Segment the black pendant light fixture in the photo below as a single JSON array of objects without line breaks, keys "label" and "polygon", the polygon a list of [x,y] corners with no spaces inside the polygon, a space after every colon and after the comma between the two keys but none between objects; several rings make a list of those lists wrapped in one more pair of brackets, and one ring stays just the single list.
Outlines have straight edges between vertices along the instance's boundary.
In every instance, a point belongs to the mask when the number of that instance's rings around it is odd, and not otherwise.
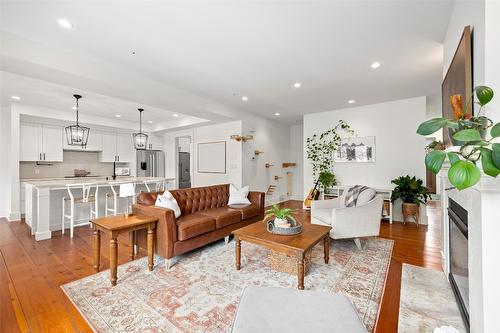
[{"label": "black pendant light fixture", "polygon": [[140,114],[140,128],[139,133],[135,133],[133,134],[134,144],[135,149],[139,150],[143,150],[147,148],[148,135],[144,133],[142,133],[142,113],[145,109],[139,108],[138,110]]},{"label": "black pendant light fixture", "polygon": [[65,128],[67,143],[68,145],[79,146],[85,148],[87,144],[90,128],[83,126],[79,125],[79,100],[83,96],[75,94],[73,95],[76,100],[76,125],[70,125]]}]

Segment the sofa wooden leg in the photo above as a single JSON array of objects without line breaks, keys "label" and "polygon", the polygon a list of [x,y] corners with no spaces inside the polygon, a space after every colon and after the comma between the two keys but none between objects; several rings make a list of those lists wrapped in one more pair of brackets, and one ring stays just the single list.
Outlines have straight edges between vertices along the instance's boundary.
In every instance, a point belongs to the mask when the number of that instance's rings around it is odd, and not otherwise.
[{"label": "sofa wooden leg", "polygon": [[361,242],[359,238],[355,238],[354,241],[356,245],[359,250],[362,250],[362,247]]},{"label": "sofa wooden leg", "polygon": [[229,242],[229,236],[225,236],[224,238],[226,246]]}]

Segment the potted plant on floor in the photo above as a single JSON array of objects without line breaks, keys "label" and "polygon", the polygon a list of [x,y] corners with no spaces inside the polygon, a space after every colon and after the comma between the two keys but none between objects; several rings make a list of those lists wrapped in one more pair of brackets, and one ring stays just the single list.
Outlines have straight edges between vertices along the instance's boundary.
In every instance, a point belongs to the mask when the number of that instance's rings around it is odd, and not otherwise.
[{"label": "potted plant on floor", "polygon": [[[488,86],[477,86],[464,108],[461,95],[454,95],[450,97],[450,103],[454,113],[454,119],[436,118],[427,121],[419,125],[417,133],[424,136],[432,134],[444,127],[449,129],[455,146],[459,146],[458,151],[432,150],[426,156],[425,161],[426,167],[435,174],[439,172],[446,158],[450,161],[451,166],[448,172],[448,178],[451,184],[461,191],[478,183],[481,177],[481,172],[477,164],[480,159],[483,171],[487,176],[496,177],[500,174],[500,143],[494,141],[500,139],[500,123],[493,124],[492,120],[481,114],[485,106],[493,99],[494,91]],[[473,117],[469,111],[471,103],[479,105],[479,111]],[[489,129],[490,138],[486,137]],[[477,102],[473,101],[475,95]]]},{"label": "potted plant on floor", "polygon": [[427,192],[427,188],[422,185],[423,181],[414,177],[407,176],[401,176],[391,181],[392,183],[396,185],[392,193],[391,200],[393,204],[398,199],[403,200],[402,209],[405,222],[407,216],[414,216],[418,225],[419,208],[420,204],[426,204],[431,197]]},{"label": "potted plant on floor", "polygon": [[288,208],[279,208],[276,204],[270,209],[266,210],[263,222],[266,223],[267,229],[270,233],[285,234],[296,234],[301,232],[302,227],[297,221],[293,215],[295,210]]}]

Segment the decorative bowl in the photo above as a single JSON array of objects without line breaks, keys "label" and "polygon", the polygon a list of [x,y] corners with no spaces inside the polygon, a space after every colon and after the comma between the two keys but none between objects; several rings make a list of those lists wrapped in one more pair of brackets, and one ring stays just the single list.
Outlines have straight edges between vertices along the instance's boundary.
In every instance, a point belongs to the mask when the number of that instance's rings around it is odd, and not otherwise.
[{"label": "decorative bowl", "polygon": [[267,230],[269,233],[281,235],[294,235],[298,234],[302,232],[302,226],[303,225],[299,224],[295,226],[287,227],[275,226],[274,221],[275,220],[272,220],[267,222]]}]

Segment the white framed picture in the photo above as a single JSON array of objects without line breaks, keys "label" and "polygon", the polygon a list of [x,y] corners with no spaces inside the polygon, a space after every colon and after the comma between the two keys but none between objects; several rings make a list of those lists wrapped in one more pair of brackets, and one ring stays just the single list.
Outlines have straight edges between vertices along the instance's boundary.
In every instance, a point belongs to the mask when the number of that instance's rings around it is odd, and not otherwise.
[{"label": "white framed picture", "polygon": [[217,142],[212,142],[198,143],[197,147],[198,155],[198,173],[213,173],[226,174],[226,141],[219,141]]},{"label": "white framed picture", "polygon": [[376,145],[375,136],[367,136],[363,137],[354,137],[342,139],[340,149],[334,152],[333,157],[334,162],[358,162],[362,163],[371,162],[375,162],[376,150]]}]

